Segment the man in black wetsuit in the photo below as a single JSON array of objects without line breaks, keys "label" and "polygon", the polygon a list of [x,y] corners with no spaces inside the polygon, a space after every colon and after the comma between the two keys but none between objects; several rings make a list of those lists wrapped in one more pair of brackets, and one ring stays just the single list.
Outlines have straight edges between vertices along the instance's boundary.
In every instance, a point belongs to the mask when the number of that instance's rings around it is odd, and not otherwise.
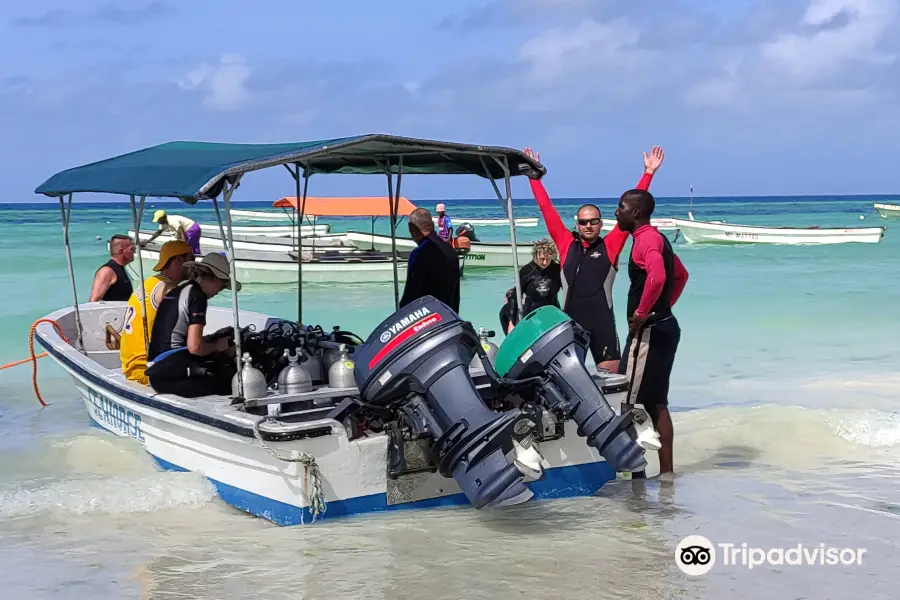
[{"label": "man in black wetsuit", "polygon": [[[532,250],[533,260],[519,270],[520,284],[523,296],[523,317],[540,307],[550,305],[560,307],[558,294],[562,287],[561,269],[555,244],[550,240],[545,238],[535,242]],[[507,335],[518,322],[518,315],[515,288],[511,288],[506,295],[506,303],[500,311],[501,328]]]},{"label": "man in black wetsuit", "polygon": [[110,254],[110,260],[97,270],[93,282],[89,302],[106,301],[128,301],[133,293],[133,285],[124,268],[134,260],[135,254],[135,244],[128,236],[116,234],[109,240]]},{"label": "man in black wetsuit", "polygon": [[442,240],[435,231],[433,218],[429,211],[423,208],[417,208],[409,215],[409,229],[412,239],[418,244],[409,257],[404,292],[400,302],[400,308],[427,295],[431,295],[445,304],[458,314],[460,303],[460,277],[459,258],[450,244]]},{"label": "man in black wetsuit", "polygon": [[[604,369],[615,372],[618,368],[621,355],[613,310],[612,289],[618,269],[618,260],[629,235],[616,226],[605,236],[601,235],[603,222],[599,208],[593,204],[584,204],[577,210],[576,231],[570,230],[557,212],[542,183],[540,173],[532,171],[528,173],[532,190],[550,235],[559,250],[560,261],[567,287],[563,310],[590,334],[590,350],[598,369]],[[655,173],[663,162],[664,154],[661,147],[655,146],[649,154],[643,153],[644,173],[636,187],[647,190]],[[525,152],[539,162],[541,157],[526,147]]]}]

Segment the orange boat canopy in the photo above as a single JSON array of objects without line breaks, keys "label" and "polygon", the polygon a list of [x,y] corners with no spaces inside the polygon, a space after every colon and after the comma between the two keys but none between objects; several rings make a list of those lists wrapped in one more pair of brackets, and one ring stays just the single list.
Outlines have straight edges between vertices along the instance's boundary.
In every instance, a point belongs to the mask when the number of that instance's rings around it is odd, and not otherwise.
[{"label": "orange boat canopy", "polygon": [[[389,197],[311,197],[307,196],[303,212],[305,216],[322,217],[389,217],[391,213]],[[407,216],[416,208],[406,197],[399,197],[397,214],[399,218]],[[300,209],[296,197],[284,197],[273,203],[273,207],[280,208],[293,208]]]}]

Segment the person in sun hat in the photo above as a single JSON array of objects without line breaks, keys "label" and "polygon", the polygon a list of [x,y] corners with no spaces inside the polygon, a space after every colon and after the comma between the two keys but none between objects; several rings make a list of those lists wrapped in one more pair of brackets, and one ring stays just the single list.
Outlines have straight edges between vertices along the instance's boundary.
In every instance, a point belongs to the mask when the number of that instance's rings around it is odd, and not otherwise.
[{"label": "person in sun hat", "polygon": [[[233,360],[234,350],[232,337],[216,336],[212,339],[204,338],[208,301],[224,289],[231,289],[230,265],[226,256],[218,252],[210,252],[200,259],[185,262],[182,266],[185,281],[167,293],[160,304],[151,334],[148,359],[153,362],[146,371],[151,386],[157,392],[191,398],[207,395],[230,395],[232,378],[237,370]],[[238,282],[234,291],[240,291],[242,285]]]},{"label": "person in sun hat", "polygon": [[186,217],[178,215],[170,215],[161,209],[154,212],[153,222],[159,224],[159,229],[155,232],[147,239],[140,242],[142,249],[148,243],[165,233],[171,234],[177,239],[183,240],[189,244],[193,251],[194,255],[200,255],[200,246],[201,228],[197,223]]},{"label": "person in sun hat", "polygon": [[157,311],[164,296],[183,280],[182,264],[193,259],[193,251],[185,241],[173,240],[162,245],[159,258],[152,270],[158,273],[144,280],[144,289],[149,295],[149,303],[143,300],[139,285],[129,299],[124,320],[124,325],[119,336],[119,347],[123,373],[127,379],[146,385],[148,381],[146,374],[147,356],[143,318],[145,312],[147,332],[152,332]]},{"label": "person in sun hat", "polygon": [[444,203],[440,203],[436,205],[437,221],[437,231],[438,235],[443,241],[450,242],[453,234],[451,218],[446,215],[446,207]]}]

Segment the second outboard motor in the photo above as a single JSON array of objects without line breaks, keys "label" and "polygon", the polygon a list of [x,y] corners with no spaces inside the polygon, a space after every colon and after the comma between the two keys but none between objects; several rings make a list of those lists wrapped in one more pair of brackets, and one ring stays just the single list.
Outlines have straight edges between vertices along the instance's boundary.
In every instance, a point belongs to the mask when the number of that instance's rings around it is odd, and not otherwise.
[{"label": "second outboard motor", "polygon": [[467,237],[470,241],[474,242],[478,242],[480,241],[476,235],[474,226],[469,223],[462,223],[456,230],[456,237]]},{"label": "second outboard motor", "polygon": [[616,414],[584,365],[589,339],[588,334],[561,310],[553,306],[544,306],[530,313],[508,335],[499,349],[495,359],[495,370],[499,375],[514,379],[521,379],[544,374],[549,380],[539,392],[548,408],[561,412],[576,422],[579,434],[617,471],[639,471],[647,466],[642,448],[638,445],[630,411],[620,415]]},{"label": "second outboard motor", "polygon": [[363,345],[356,349],[354,377],[363,401],[381,407],[397,407],[418,439],[432,438],[431,458],[441,475],[454,478],[474,507],[522,503],[534,495],[523,481],[523,472],[505,456],[517,442],[531,435],[538,423],[518,409],[497,413],[485,406],[467,370],[481,340],[471,324],[461,320],[453,310],[432,296],[426,296],[407,305],[378,325]]}]

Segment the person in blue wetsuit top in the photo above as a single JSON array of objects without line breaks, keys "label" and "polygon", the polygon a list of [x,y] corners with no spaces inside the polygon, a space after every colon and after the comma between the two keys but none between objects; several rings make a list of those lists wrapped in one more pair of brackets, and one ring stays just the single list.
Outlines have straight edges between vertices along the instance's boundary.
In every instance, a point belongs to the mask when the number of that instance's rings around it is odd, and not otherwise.
[{"label": "person in blue wetsuit top", "polygon": [[403,295],[400,302],[401,307],[427,295],[431,295],[445,304],[458,314],[460,302],[460,275],[459,258],[450,244],[442,240],[435,230],[433,217],[427,209],[417,207],[409,216],[409,229],[411,237],[418,245],[410,255],[407,267],[407,275]]},{"label": "person in blue wetsuit top", "polygon": [[446,242],[450,242],[453,236],[452,223],[450,217],[445,214],[446,209],[445,204],[440,203],[436,206],[437,218],[437,231],[440,238]]}]

